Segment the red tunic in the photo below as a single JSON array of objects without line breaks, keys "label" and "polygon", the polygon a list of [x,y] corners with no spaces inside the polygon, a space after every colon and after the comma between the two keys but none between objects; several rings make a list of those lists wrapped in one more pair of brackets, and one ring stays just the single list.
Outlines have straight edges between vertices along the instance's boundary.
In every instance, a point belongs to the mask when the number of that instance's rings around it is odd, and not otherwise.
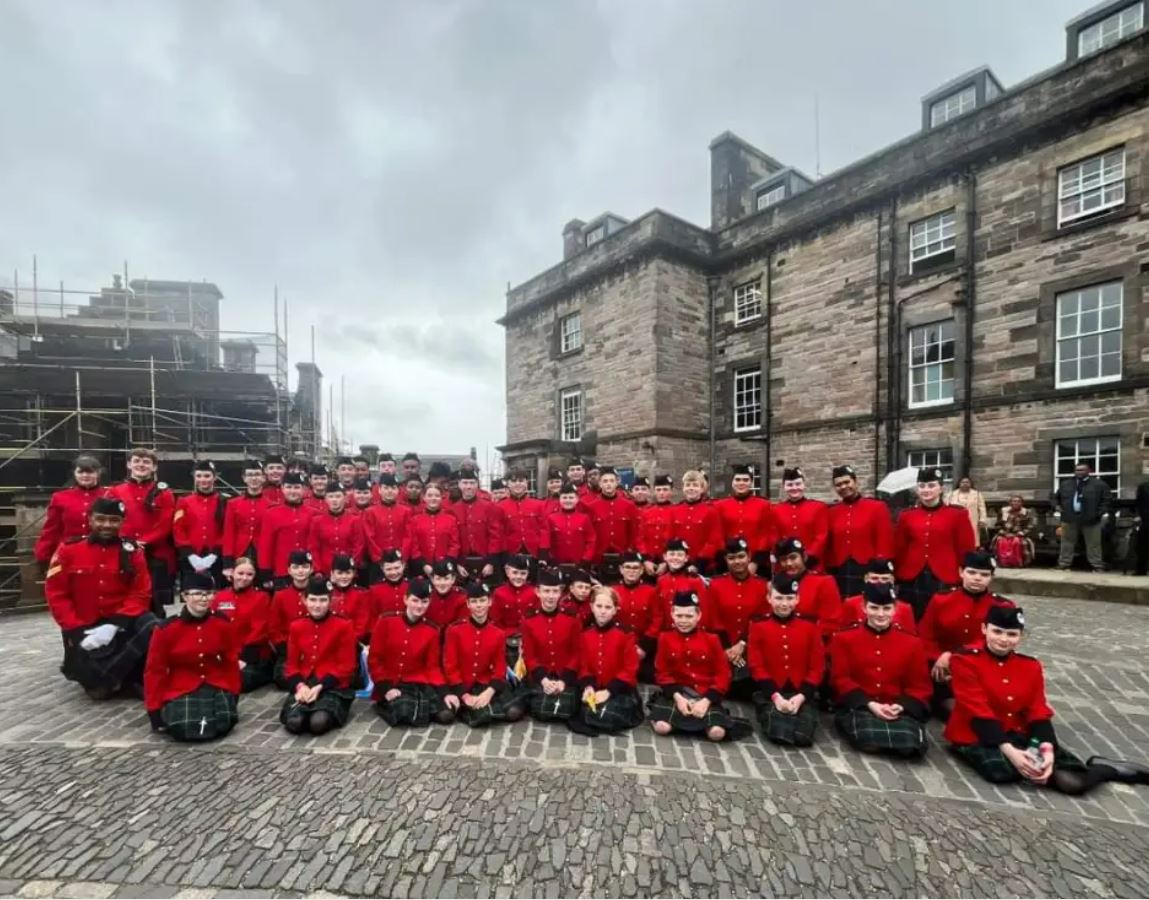
[{"label": "red tunic", "polygon": [[584,625],[590,625],[593,619],[593,615],[591,609],[591,596],[580,602],[568,593],[564,593],[560,602],[560,607],[562,611],[573,615]]},{"label": "red tunic", "polygon": [[269,506],[281,505],[285,502],[281,483],[274,483],[269,481],[264,484],[263,493]]},{"label": "red tunic", "polygon": [[237,695],[241,689],[239,658],[241,646],[234,626],[225,616],[210,612],[202,618],[195,618],[185,609],[177,616],[161,623],[152,631],[144,675],[145,707],[149,713],[158,712],[167,703],[206,685]]},{"label": "red tunic", "polygon": [[617,492],[611,497],[599,494],[587,500],[595,529],[595,561],[601,563],[607,553],[620,554],[634,549],[637,543],[638,521],[638,513],[633,501]]},{"label": "red tunic", "polygon": [[525,617],[522,626],[522,656],[529,675],[535,682],[544,677],[561,679],[569,685],[573,683],[577,673],[579,658],[579,644],[582,627],[577,617],[559,610],[549,614],[539,609]]},{"label": "red tunic", "polygon": [[447,594],[441,594],[437,591],[432,590],[430,602],[425,618],[433,624],[442,629],[455,622],[469,617],[466,591],[454,585]]},{"label": "red tunic", "polygon": [[304,506],[311,510],[316,514],[325,514],[329,511],[325,499],[325,495],[315,495],[309,492],[304,498],[302,502]]},{"label": "red tunic", "polygon": [[[250,555],[258,558],[258,545],[263,520],[270,505],[265,493],[253,495],[246,492],[229,500],[225,507],[223,535],[222,540],[222,553],[224,568],[231,568],[237,558]],[[257,558],[255,562],[259,567],[259,562]]]},{"label": "red tunic", "polygon": [[850,559],[863,566],[872,558],[892,559],[894,553],[893,530],[889,507],[881,501],[871,498],[860,497],[850,501],[840,501],[829,506],[827,511],[828,537],[825,555],[825,565],[831,569],[836,569]]},{"label": "red tunic", "polygon": [[444,685],[444,679],[441,666],[441,633],[437,627],[423,619],[412,622],[405,613],[381,615],[373,629],[367,667],[375,684],[374,697],[378,701],[391,689],[403,684]]},{"label": "red tunic", "polygon": [[934,595],[928,605],[920,624],[919,632],[925,646],[928,660],[936,660],[943,652],[952,652],[972,644],[980,644],[983,640],[981,627],[990,608],[994,606],[1014,607],[1013,601],[988,591],[980,594],[972,594],[959,587],[952,591],[944,591]]},{"label": "red tunic", "polygon": [[693,503],[683,501],[675,506],[672,521],[673,537],[682,539],[686,542],[690,559],[710,561],[723,547],[721,525],[716,507],[711,503],[701,500]]},{"label": "red tunic", "polygon": [[814,624],[793,615],[783,618],[771,614],[755,618],[750,624],[746,655],[750,675],[767,698],[779,691],[799,691],[809,700],[813,700],[815,692],[823,679],[825,668],[825,654],[819,631]]},{"label": "red tunic", "polygon": [[410,557],[420,565],[429,564],[445,559],[455,559],[459,554],[460,546],[458,520],[451,512],[425,510],[411,518],[409,525]]},{"label": "red tunic", "polygon": [[594,524],[589,514],[575,510],[570,512],[562,511],[548,515],[549,544],[551,559],[558,564],[572,564],[590,566],[596,557],[596,532]]},{"label": "red tunic", "polygon": [[372,561],[378,562],[386,551],[398,550],[406,560],[410,552],[409,524],[413,514],[411,506],[394,502],[389,504],[380,502],[363,513],[363,523],[368,555]]},{"label": "red tunic", "polygon": [[[90,536],[85,539],[74,539],[60,545],[51,561],[44,587],[46,601],[53,617],[62,631],[86,627],[113,616],[136,617],[150,611],[151,581],[144,552],[131,542],[122,542],[117,539],[107,543],[99,543]],[[121,555],[126,552],[129,556],[130,574],[121,573]]]},{"label": "red tunic", "polygon": [[947,584],[959,583],[958,568],[966,553],[974,549],[976,543],[968,512],[962,507],[940,504],[930,509],[920,505],[904,511],[899,516],[895,532],[895,574],[899,582],[912,582],[928,565],[934,577]]},{"label": "red tunic", "polygon": [[504,551],[504,519],[495,505],[490,501],[477,497],[471,500],[460,499],[457,503],[452,503],[449,512],[458,520],[459,542],[459,556],[464,558],[469,557],[481,557],[485,562],[496,563],[496,557]]},{"label": "red tunic", "polygon": [[508,497],[497,504],[503,514],[506,525],[506,550],[511,553],[525,553],[530,556],[537,557],[541,551],[549,547],[549,534],[546,521],[547,513],[546,505],[543,501],[527,496],[520,499]]},{"label": "red tunic", "polygon": [[183,556],[191,554],[221,553],[224,519],[227,502],[226,498],[216,490],[206,494],[197,490],[178,499],[173,519],[173,539],[178,552]]},{"label": "red tunic", "polygon": [[661,560],[667,543],[673,536],[674,505],[669,502],[663,503],[654,503],[641,510],[639,518],[637,549],[646,557],[656,560]]},{"label": "red tunic", "polygon": [[750,555],[768,553],[777,539],[777,528],[774,509],[768,499],[751,494],[742,497],[731,496],[715,501],[714,507],[718,514],[723,541],[742,536],[748,541]]},{"label": "red tunic", "polygon": [[817,623],[824,640],[828,641],[837,630],[841,614],[841,598],[835,579],[829,575],[807,572],[799,578],[798,603],[794,610],[794,614]]},{"label": "red tunic", "polygon": [[119,536],[145,544],[148,558],[164,562],[170,571],[174,571],[176,558],[172,537],[172,526],[175,509],[175,497],[164,483],[153,480],[142,482],[129,480],[112,487],[108,494],[122,501],[126,510]]},{"label": "red tunic", "polygon": [[[864,611],[864,599],[862,595],[858,594],[842,600],[836,630],[840,631],[865,623],[866,619]],[[896,600],[893,624],[909,634],[916,635],[918,632],[912,606],[904,601]]]},{"label": "red tunic", "polygon": [[698,628],[685,634],[675,629],[666,629],[659,635],[655,663],[655,683],[667,691],[673,692],[690,689],[714,702],[720,702],[729,690],[731,682],[731,668],[719,638],[716,634]]},{"label": "red tunic", "polygon": [[729,647],[738,642],[747,639],[750,620],[754,617],[766,614],[768,610],[769,583],[763,578],[752,575],[740,580],[730,574],[711,579],[709,587],[709,617],[707,627],[716,632],[721,639],[724,647]]},{"label": "red tunic", "polygon": [[830,646],[832,687],[836,702],[848,708],[862,706],[871,701],[901,704],[907,711],[927,712],[933,689],[923,646],[920,639],[893,626],[880,633],[863,624],[834,635]]},{"label": "red tunic", "polygon": [[786,500],[773,506],[778,538],[797,537],[803,544],[808,556],[814,558],[818,564],[824,564],[824,558],[828,532],[828,522],[827,507],[823,502],[806,498],[796,501]]},{"label": "red tunic", "polygon": [[358,648],[352,622],[340,616],[329,614],[318,620],[309,615],[295,621],[290,625],[284,673],[292,692],[298,684],[314,679],[328,689],[348,689],[358,668]]},{"label": "red tunic", "polygon": [[371,603],[370,626],[372,629],[379,616],[401,614],[405,611],[405,600],[409,583],[404,577],[397,581],[383,579],[370,586]]},{"label": "red tunic", "polygon": [[580,685],[592,687],[596,690],[609,690],[612,694],[636,688],[639,664],[635,635],[612,620],[604,628],[593,624],[584,628],[579,639],[579,662],[578,677]]},{"label": "red tunic", "polygon": [[338,514],[328,512],[313,516],[309,525],[307,547],[312,554],[314,571],[329,575],[335,555],[349,555],[358,567],[365,558],[365,542],[362,518],[344,511]]},{"label": "red tunic", "polygon": [[622,581],[614,586],[620,601],[616,617],[618,624],[627,628],[639,639],[646,637],[656,638],[661,629],[662,623],[661,601],[656,587],[641,581],[634,585],[629,585]]},{"label": "red tunic", "polygon": [[950,666],[955,706],[945,727],[944,738],[953,744],[979,744],[996,747],[1011,737],[1047,739],[1055,743],[1052,726],[1053,711],[1046,698],[1042,664],[1036,658],[1014,652],[1005,657],[997,657],[984,646],[964,648],[952,656]]},{"label": "red tunic", "polygon": [[266,510],[260,530],[257,554],[260,570],[270,571],[276,578],[287,575],[290,554],[294,551],[307,549],[310,523],[316,512],[302,503],[293,505],[282,503]]},{"label": "red tunic", "polygon": [[480,625],[468,618],[447,627],[443,659],[445,680],[454,693],[475,693],[489,686],[505,684],[506,668],[505,644],[507,640],[503,631],[488,621]]},{"label": "red tunic", "polygon": [[45,515],[44,523],[34,549],[35,559],[41,563],[47,563],[60,545],[71,538],[87,536],[89,529],[89,514],[91,506],[96,500],[107,495],[108,489],[101,486],[87,489],[74,485],[55,492],[50,499]]},{"label": "red tunic", "polygon": [[675,593],[690,590],[698,596],[702,628],[709,628],[713,619],[712,603],[706,582],[699,575],[692,575],[682,569],[676,572],[668,570],[658,577],[656,585],[660,601],[660,610],[659,631],[672,627],[672,608]]},{"label": "red tunic", "polygon": [[287,642],[290,628],[294,621],[308,616],[305,600],[307,588],[298,588],[293,585],[289,585],[275,592],[272,598],[268,618],[268,640],[276,647]]},{"label": "red tunic", "polygon": [[235,628],[238,643],[241,648],[252,646],[262,649],[269,649],[268,627],[271,608],[271,599],[267,592],[250,587],[239,591],[229,588],[218,592],[212,602],[212,611],[222,614],[232,622]]},{"label": "red tunic", "polygon": [[331,586],[331,613],[342,616],[352,622],[356,638],[365,639],[370,632],[372,605],[372,599],[368,590],[353,584],[347,589]]},{"label": "red tunic", "polygon": [[528,582],[518,588],[507,582],[496,588],[492,594],[490,617],[491,621],[509,634],[519,633],[523,617],[538,607],[538,598],[534,587]]}]

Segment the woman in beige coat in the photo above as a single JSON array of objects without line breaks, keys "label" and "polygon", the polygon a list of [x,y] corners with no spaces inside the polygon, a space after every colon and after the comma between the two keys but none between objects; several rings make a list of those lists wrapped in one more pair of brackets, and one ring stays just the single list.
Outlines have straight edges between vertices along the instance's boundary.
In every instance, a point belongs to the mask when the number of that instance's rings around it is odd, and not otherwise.
[{"label": "woman in beige coat", "polygon": [[988,525],[988,518],[985,501],[983,495],[973,487],[971,479],[966,476],[961,478],[956,489],[951,491],[946,498],[946,502],[952,505],[964,507],[968,512],[976,541],[979,547],[985,546],[986,540],[986,529]]}]

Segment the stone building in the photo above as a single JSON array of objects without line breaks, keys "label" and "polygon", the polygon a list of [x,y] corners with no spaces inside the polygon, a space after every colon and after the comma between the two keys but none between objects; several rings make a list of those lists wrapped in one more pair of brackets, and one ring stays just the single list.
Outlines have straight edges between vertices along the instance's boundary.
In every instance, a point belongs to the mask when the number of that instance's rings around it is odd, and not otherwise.
[{"label": "stone building", "polygon": [[921,131],[815,182],[728,132],[711,141],[711,223],[703,229],[656,208],[632,221],[610,214],[563,228],[563,261],[509,291],[505,316],[508,433],[504,460],[538,473],[578,452],[641,472],[709,468],[722,490],[730,463],[756,463],[776,495],[783,465],[803,465],[816,495],[829,495],[831,466],[851,462],[869,488],[882,473],[905,465],[940,464],[950,475],[968,472],[992,496],[1047,497],[1057,477],[1086,459],[1126,498],[1149,469],[1149,227],[1141,161],[1149,158],[1149,35],[1144,30],[1144,0],[1098,7],[1067,24],[1067,60],[1008,89],[986,67],[968,73],[923,97]]}]

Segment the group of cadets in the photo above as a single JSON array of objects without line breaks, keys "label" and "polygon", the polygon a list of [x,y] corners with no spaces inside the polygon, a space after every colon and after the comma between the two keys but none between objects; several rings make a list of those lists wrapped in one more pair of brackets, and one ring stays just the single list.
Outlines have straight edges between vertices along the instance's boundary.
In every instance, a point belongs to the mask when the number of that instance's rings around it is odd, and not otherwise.
[{"label": "group of cadets", "polygon": [[[369,691],[378,714],[395,727],[461,721],[476,728],[529,716],[590,735],[623,731],[648,719],[656,734],[687,733],[715,741],[738,739],[753,730],[726,702],[752,702],[762,736],[778,745],[810,746],[825,708],[842,736],[859,751],[914,758],[927,751],[926,723],[932,714],[946,721],[944,738],[959,757],[992,782],[1023,780],[1078,794],[1108,780],[1149,784],[1149,768],[1096,756],[1084,763],[1057,742],[1038,660],[1017,652],[1026,624],[1021,608],[990,590],[995,562],[977,544],[967,513],[942,503],[940,470],[920,470],[917,504],[893,521],[884,502],[861,496],[852,467],[833,468],[834,505],[807,498],[803,471],[785,469],[782,502],[755,495],[750,469],[733,467],[730,496],[712,500],[702,472],[685,472],[678,503],[670,475],[638,479],[624,492],[614,470],[579,459],[549,475],[545,497],[530,497],[526,472],[516,471],[482,491],[473,463],[454,473],[437,464],[424,482],[415,453],[397,463],[385,454],[372,480],[365,460],[340,459],[334,469],[289,465],[279,457],[245,463],[243,494],[223,497],[211,462],[195,463],[193,491],[177,499],[157,477],[153,452],[130,453],[127,482],[104,489],[96,459],[76,460],[74,485],[53,496],[35,555],[46,568],[46,599],[64,637],[64,674],[99,700],[126,689],[142,695],[153,726],[182,741],[220,738],[238,721],[238,695],[274,682],[285,694],[280,721],[292,733],[322,734],[347,722],[356,691]],[[183,608],[165,619],[165,592],[178,573]],[[644,710],[638,684],[654,685]]]}]

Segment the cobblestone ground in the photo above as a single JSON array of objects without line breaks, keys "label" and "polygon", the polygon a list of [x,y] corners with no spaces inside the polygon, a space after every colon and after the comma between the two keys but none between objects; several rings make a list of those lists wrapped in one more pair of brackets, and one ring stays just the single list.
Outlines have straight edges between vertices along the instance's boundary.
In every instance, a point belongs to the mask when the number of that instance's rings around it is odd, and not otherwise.
[{"label": "cobblestone ground", "polygon": [[[897,764],[852,753],[824,723],[815,749],[788,752],[752,738],[730,746],[657,738],[645,725],[620,738],[589,739],[528,722],[485,732],[436,726],[416,733],[390,729],[361,700],[344,730],[318,740],[290,737],[277,722],[279,695],[270,688],[241,700],[241,724],[229,739],[210,746],[180,747],[150,732],[140,704],[126,699],[96,706],[58,675],[59,637],[48,618],[33,616],[0,620],[0,891],[21,896],[233,896],[240,892],[298,894],[493,896],[800,895],[1149,895],[1149,789],[1110,785],[1081,800],[1021,787],[994,787],[971,779],[937,743],[921,764]],[[1031,651],[1043,658],[1062,740],[1078,752],[1149,756],[1149,608],[1026,598]]]}]

